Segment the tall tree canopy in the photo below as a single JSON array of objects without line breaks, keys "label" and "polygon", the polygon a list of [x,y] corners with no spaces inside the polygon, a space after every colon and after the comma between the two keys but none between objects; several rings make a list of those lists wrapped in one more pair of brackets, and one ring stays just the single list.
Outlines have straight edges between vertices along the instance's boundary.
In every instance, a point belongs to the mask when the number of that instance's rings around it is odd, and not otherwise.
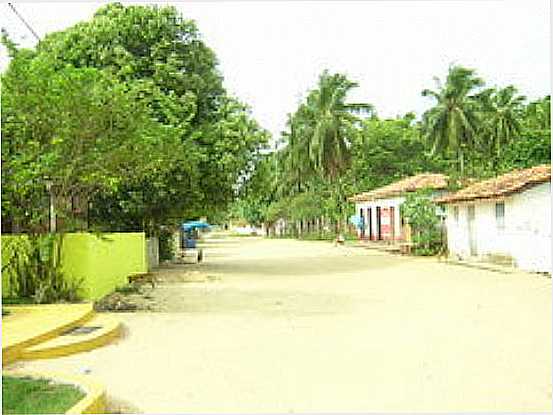
[{"label": "tall tree canopy", "polygon": [[[118,3],[111,3],[99,9],[91,20],[45,37],[34,50],[20,50],[4,36],[4,43],[11,51],[13,58],[7,73],[3,78],[3,135],[26,136],[38,145],[35,151],[43,159],[67,160],[57,174],[40,174],[38,186],[44,187],[44,177],[51,176],[55,182],[53,188],[60,188],[58,175],[70,170],[74,179],[80,183],[87,181],[86,196],[92,204],[90,220],[93,225],[106,230],[145,230],[154,234],[163,223],[223,212],[236,195],[239,183],[252,169],[270,136],[252,118],[247,107],[225,92],[215,55],[204,43],[193,21],[185,19],[172,7],[144,6],[123,6]],[[28,164],[17,164],[15,156],[2,153],[14,167],[8,181],[23,171],[27,174],[34,169]],[[16,191],[13,198],[6,198],[6,202],[16,206]],[[83,176],[83,168],[91,173]]]},{"label": "tall tree canopy", "polygon": [[[337,223],[344,220],[351,208],[345,201],[346,196],[380,187],[410,175],[425,172],[445,173],[453,179],[469,176],[478,179],[497,175],[510,170],[550,162],[551,141],[550,136],[550,96],[527,104],[514,86],[487,88],[475,70],[456,65],[450,67],[444,84],[436,77],[437,90],[424,90],[422,95],[433,98],[433,106],[417,121],[413,112],[391,119],[379,119],[371,105],[365,104],[347,104],[347,93],[357,85],[340,74],[322,73],[316,86],[288,117],[286,127],[273,153],[265,156],[272,169],[269,175],[274,179],[263,182],[258,176],[269,173],[263,167],[252,177],[265,185],[256,187],[260,197],[242,197],[239,211],[249,212],[248,217],[271,224],[278,218],[284,218],[294,222],[291,227],[297,232],[298,224],[321,218]],[[364,112],[369,117],[357,117],[359,111]]]},{"label": "tall tree canopy", "polygon": [[218,109],[219,100],[225,93],[222,83],[222,77],[217,68],[217,61],[214,52],[206,46],[194,22],[182,17],[173,6],[124,6],[119,3],[111,3],[97,10],[92,20],[80,23],[64,31],[49,34],[37,47],[38,52],[53,55],[61,66],[69,63],[76,67],[98,67],[106,69],[123,81],[148,80],[152,82],[164,93],[178,97],[193,96],[196,104],[194,122],[201,122],[211,118],[214,110]]}]

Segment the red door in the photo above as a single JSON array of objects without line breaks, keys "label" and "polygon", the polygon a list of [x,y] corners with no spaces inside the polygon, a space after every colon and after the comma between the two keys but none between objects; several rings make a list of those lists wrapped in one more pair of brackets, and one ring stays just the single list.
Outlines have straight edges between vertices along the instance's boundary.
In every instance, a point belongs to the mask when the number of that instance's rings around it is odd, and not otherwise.
[{"label": "red door", "polygon": [[392,208],[386,207],[382,207],[380,211],[381,213],[381,218],[380,222],[381,226],[381,232],[382,238],[380,239],[386,240],[390,240],[391,238],[391,230],[390,209]]}]

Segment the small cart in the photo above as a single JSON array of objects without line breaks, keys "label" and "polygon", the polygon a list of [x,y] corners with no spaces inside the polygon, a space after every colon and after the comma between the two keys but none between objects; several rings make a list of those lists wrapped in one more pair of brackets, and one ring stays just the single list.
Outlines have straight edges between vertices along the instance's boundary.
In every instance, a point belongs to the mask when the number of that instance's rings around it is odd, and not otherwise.
[{"label": "small cart", "polygon": [[200,263],[203,259],[203,250],[197,247],[197,239],[199,239],[199,229],[210,229],[210,225],[204,222],[198,221],[191,221],[183,224],[181,228],[181,239],[180,243],[181,251],[181,259],[189,257],[193,257],[196,263]]}]

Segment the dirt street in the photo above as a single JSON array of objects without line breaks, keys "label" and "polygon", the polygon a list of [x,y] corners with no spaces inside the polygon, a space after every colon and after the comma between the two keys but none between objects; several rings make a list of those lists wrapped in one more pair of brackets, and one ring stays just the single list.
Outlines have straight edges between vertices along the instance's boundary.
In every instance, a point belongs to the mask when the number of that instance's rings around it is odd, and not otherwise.
[{"label": "dirt street", "polygon": [[551,278],[523,273],[504,274],[441,263],[434,259],[400,257],[362,248],[335,247],[328,243],[222,237],[206,240],[204,264],[173,266],[159,272],[160,285],[148,293],[154,312],[118,314],[124,320],[127,335],[116,343],[94,351],[58,359],[27,362],[25,368],[88,372],[106,385],[114,403],[120,402],[129,410],[150,413],[182,413],[401,412],[424,411],[455,412],[480,411],[526,412],[551,410],[552,328]]}]

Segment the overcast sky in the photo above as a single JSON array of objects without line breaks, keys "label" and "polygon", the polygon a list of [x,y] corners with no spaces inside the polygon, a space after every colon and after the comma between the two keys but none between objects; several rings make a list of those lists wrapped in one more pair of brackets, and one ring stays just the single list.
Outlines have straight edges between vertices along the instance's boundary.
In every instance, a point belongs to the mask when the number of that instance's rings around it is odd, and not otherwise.
[{"label": "overcast sky", "polygon": [[[373,103],[381,117],[392,117],[411,111],[421,114],[431,102],[420,95],[422,88],[434,88],[433,76],[445,77],[449,64],[456,63],[475,68],[490,86],[513,84],[524,94],[533,99],[551,93],[551,63],[550,6],[548,0],[389,1],[308,1],[304,2],[290,1],[185,1],[172,3],[187,17],[195,20],[206,42],[216,52],[227,89],[251,107],[254,117],[276,136],[283,128],[287,113],[294,111],[307,90],[315,86],[318,76],[324,68],[345,73],[361,86],[350,96],[352,101]],[[41,38],[47,33],[68,27],[79,21],[90,19],[100,3],[15,3],[15,7]],[[21,46],[33,46],[36,42],[33,36],[17,18],[5,2],[0,7],[1,24]],[[0,68],[6,68],[7,58],[2,50]]]}]

